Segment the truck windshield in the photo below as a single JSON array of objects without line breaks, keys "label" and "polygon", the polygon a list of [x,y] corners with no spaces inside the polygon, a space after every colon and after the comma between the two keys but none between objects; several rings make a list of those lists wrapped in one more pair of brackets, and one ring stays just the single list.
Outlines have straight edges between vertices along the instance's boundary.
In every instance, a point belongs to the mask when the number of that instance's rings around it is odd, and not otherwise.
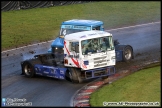
[{"label": "truck windshield", "polygon": [[114,46],[112,38],[112,36],[107,36],[105,37],[95,38],[86,40],[82,40],[81,43],[82,54],[84,55],[97,53],[101,52],[105,52],[110,50],[114,50]]},{"label": "truck windshield", "polygon": [[63,36],[67,35],[68,34],[79,32],[83,31],[87,31],[88,30],[75,29],[73,29],[61,28],[60,35]]}]

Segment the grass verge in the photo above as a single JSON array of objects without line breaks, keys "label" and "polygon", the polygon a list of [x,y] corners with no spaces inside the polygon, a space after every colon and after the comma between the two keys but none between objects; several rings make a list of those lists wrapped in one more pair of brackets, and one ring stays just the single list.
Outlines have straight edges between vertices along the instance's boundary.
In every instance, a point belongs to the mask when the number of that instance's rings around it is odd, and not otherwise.
[{"label": "grass verge", "polygon": [[1,46],[2,50],[5,50],[36,43],[50,40],[55,39],[59,32],[61,22],[72,19],[89,19],[100,20],[104,22],[104,25],[106,29],[110,29],[120,27],[138,24],[160,21],[160,0],[159,2],[155,1],[133,1],[135,2],[129,1],[120,1],[116,2],[110,1],[104,1],[100,2],[93,2],[81,4],[66,5],[62,6],[58,6],[46,8],[39,8],[23,10],[18,10],[3,12],[1,14],[1,37],[2,41],[1,42]]},{"label": "grass verge", "polygon": [[[144,69],[134,73],[130,75],[116,81],[108,85],[104,86],[91,94],[90,102],[91,106],[103,106],[103,102],[159,102],[161,105],[161,89],[160,85],[161,81],[160,69],[161,68],[160,64],[156,63],[148,66]],[[107,104],[106,106],[108,106]]]}]

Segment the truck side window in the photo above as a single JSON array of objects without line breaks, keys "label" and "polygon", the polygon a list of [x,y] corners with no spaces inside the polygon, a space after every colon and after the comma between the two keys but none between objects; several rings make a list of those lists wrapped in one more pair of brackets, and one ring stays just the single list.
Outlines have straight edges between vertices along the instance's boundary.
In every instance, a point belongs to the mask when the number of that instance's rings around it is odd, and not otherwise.
[{"label": "truck side window", "polygon": [[70,42],[70,51],[75,51],[75,45],[79,45],[79,42]]},{"label": "truck side window", "polygon": [[100,26],[96,26],[98,27],[93,27],[92,31],[93,30],[100,30]]}]

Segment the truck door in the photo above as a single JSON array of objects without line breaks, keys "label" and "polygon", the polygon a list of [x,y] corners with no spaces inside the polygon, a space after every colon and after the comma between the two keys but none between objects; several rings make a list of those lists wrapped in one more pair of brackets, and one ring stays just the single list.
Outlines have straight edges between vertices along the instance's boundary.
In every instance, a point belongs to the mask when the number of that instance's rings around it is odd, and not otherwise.
[{"label": "truck door", "polygon": [[69,59],[70,57],[72,61],[71,65],[75,67],[80,67],[79,64],[80,64],[79,59],[79,42],[70,42],[70,52]]}]

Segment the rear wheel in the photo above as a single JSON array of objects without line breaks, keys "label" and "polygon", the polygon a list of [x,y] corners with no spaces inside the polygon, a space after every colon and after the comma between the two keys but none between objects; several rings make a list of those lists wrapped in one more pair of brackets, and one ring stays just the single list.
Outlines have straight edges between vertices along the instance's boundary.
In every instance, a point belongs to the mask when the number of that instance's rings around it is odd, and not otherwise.
[{"label": "rear wheel", "polygon": [[133,51],[131,47],[130,46],[126,46],[123,51],[123,61],[127,62],[131,60],[133,57]]},{"label": "rear wheel", "polygon": [[34,67],[30,61],[25,61],[22,65],[22,69],[24,74],[25,74],[26,77],[31,77],[29,78],[34,77],[35,74]]}]

